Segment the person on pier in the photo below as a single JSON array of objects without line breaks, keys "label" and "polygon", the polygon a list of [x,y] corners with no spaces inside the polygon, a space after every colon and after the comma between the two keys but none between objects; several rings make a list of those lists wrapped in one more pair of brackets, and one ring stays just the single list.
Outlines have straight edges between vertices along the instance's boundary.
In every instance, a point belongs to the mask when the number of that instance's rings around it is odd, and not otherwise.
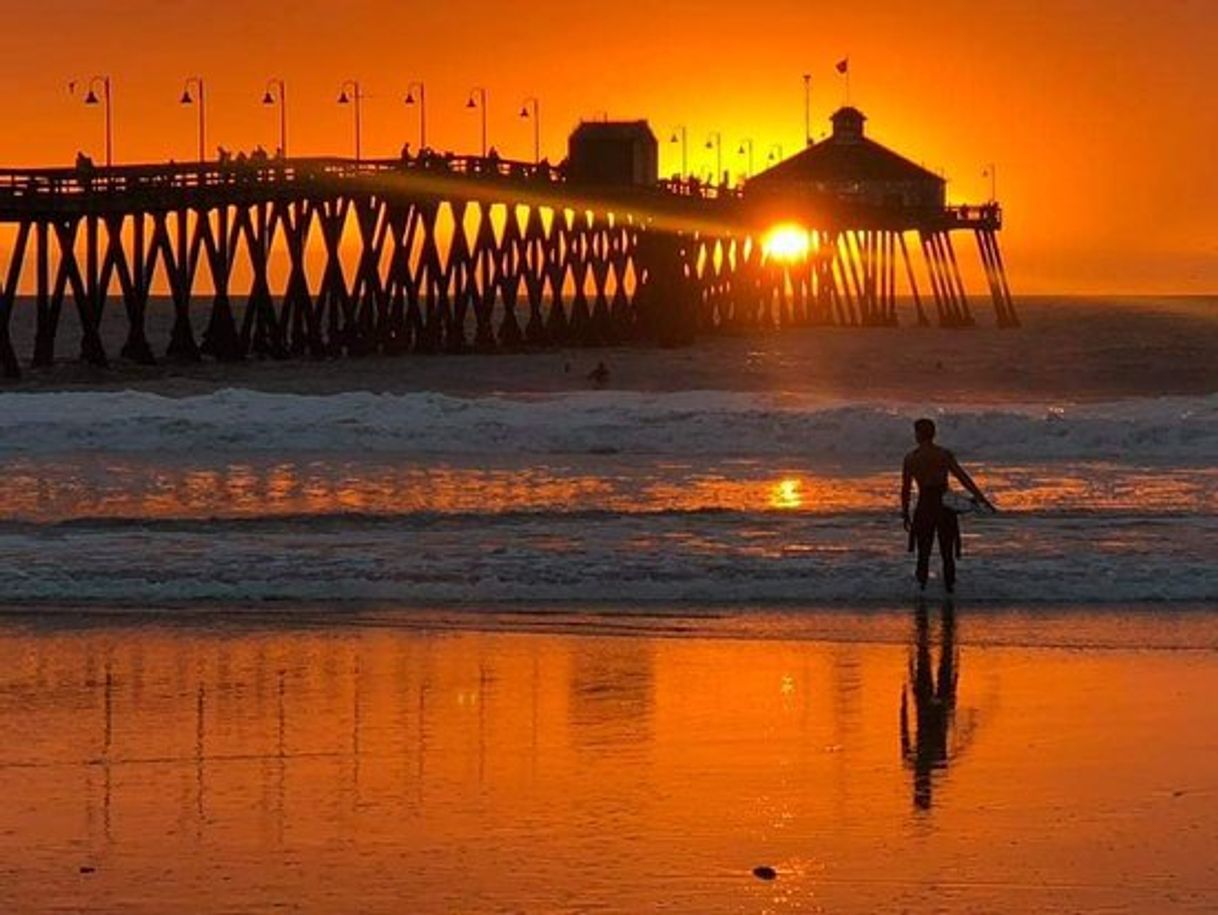
[{"label": "person on pier", "polygon": [[[947,593],[953,593],[956,579],[956,560],[960,554],[961,542],[958,511],[943,502],[949,487],[949,475],[955,477],[973,497],[976,503],[993,512],[998,511],[959,463],[952,452],[935,444],[936,428],[932,420],[924,418],[915,421],[914,430],[917,447],[906,455],[903,464],[901,495],[903,525],[909,536],[909,551],[916,551],[916,578],[923,591],[928,581],[930,553],[937,537],[943,566],[943,580]],[[915,480],[918,488],[918,500],[912,516],[910,510],[912,485]]]}]

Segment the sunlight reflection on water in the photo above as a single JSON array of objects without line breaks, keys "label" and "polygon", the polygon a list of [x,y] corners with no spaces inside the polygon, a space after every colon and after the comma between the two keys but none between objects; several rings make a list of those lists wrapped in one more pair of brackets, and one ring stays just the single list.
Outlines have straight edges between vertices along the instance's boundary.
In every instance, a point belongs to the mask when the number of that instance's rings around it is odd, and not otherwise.
[{"label": "sunlight reflection on water", "polygon": [[[374,514],[604,511],[608,512],[701,511],[836,513],[893,509],[898,482],[892,473],[855,473],[768,466],[762,461],[707,462],[699,465],[631,460],[491,466],[314,458],[290,460],[165,463],[151,459],[85,456],[59,459],[12,459],[0,465],[7,483],[0,495],[0,518],[45,521],[84,517],[179,518],[359,513]],[[980,469],[1003,509],[1014,511],[1218,512],[1218,468],[1145,468],[1093,463],[1040,466],[991,466]]]}]

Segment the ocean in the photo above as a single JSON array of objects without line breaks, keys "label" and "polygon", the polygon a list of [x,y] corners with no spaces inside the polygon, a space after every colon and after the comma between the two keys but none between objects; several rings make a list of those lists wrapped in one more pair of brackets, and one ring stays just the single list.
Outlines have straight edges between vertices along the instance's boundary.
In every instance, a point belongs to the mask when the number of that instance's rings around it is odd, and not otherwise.
[{"label": "ocean", "polygon": [[[198,605],[465,606],[893,604],[907,599],[913,587],[898,510],[899,468],[918,415],[936,418],[942,443],[953,449],[1002,509],[999,515],[966,518],[960,597],[979,604],[1194,604],[1218,599],[1218,306],[1214,300],[1056,300],[1029,302],[1020,331],[796,330],[757,337],[713,340],[684,350],[584,350],[505,356],[449,356],[114,371],[95,376],[71,365],[0,394],[0,562],[7,571],[3,600],[7,605],[181,607]],[[594,389],[585,372],[601,359],[612,369],[607,388]]]}]

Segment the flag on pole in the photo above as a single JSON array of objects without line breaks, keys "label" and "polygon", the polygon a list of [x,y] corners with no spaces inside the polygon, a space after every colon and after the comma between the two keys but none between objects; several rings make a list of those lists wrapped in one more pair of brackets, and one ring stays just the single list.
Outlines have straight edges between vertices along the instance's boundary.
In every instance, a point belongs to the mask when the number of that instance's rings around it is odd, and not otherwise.
[{"label": "flag on pole", "polygon": [[848,107],[851,103],[851,89],[850,58],[848,56],[838,61],[835,68],[839,75],[844,76],[845,94],[844,104]]}]

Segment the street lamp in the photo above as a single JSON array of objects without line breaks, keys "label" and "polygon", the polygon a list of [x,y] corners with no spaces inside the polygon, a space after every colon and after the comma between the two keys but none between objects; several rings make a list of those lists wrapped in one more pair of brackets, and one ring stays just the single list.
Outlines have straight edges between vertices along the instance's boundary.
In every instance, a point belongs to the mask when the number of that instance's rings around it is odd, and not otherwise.
[{"label": "street lamp", "polygon": [[362,160],[361,134],[361,104],[363,95],[359,80],[347,80],[341,85],[337,103],[342,105],[353,104],[355,158],[356,164]]},{"label": "street lamp", "polygon": [[539,164],[541,159],[540,146],[540,113],[539,100],[535,97],[528,97],[522,104],[520,116],[523,120],[532,117],[534,138],[534,162]]},{"label": "street lamp", "polygon": [[688,177],[688,145],[687,128],[683,125],[679,125],[670,138],[670,143],[680,143],[681,147],[681,177],[684,179]]},{"label": "street lamp", "polygon": [[737,154],[743,156],[747,154],[747,162],[748,168],[745,178],[752,177],[754,158],[754,141],[750,138],[746,138],[742,141]]},{"label": "street lamp", "polygon": [[804,92],[804,106],[805,146],[812,146],[810,101],[811,99],[811,84],[812,78],[810,74],[803,74]]},{"label": "street lamp", "polygon": [[781,143],[775,144],[770,148],[767,158],[768,162],[773,163],[777,161],[782,161],[784,155],[783,151],[783,147]]},{"label": "street lamp", "polygon": [[425,84],[420,81],[410,83],[404,102],[408,106],[414,106],[417,102],[419,109],[419,144],[420,150],[426,147],[426,103]]},{"label": "street lamp", "polygon": [[198,118],[198,161],[201,163],[205,161],[206,137],[206,120],[205,87],[203,77],[198,76],[188,78],[185,82],[180,101],[182,105],[196,104],[196,99],[192,97],[191,90],[193,85],[197,94]]},{"label": "street lamp", "polygon": [[709,150],[714,148],[716,155],[716,175],[713,183],[718,183],[722,181],[723,172],[722,163],[722,139],[721,132],[715,131],[709,137],[704,147]]},{"label": "street lamp", "polygon": [[474,87],[471,91],[466,107],[471,110],[479,108],[481,116],[481,154],[483,158],[487,157],[488,150],[487,135],[487,118],[488,96],[487,90],[482,87]]},{"label": "street lamp", "polygon": [[[279,105],[279,151],[285,159],[288,155],[287,142],[287,110],[286,87],[285,81],[281,78],[273,78],[268,80],[262,101],[264,105],[270,106]],[[276,92],[271,92],[273,87]]]},{"label": "street lamp", "polygon": [[990,203],[997,202],[997,168],[996,164],[992,163],[983,171],[983,177],[989,177],[991,186]]},{"label": "street lamp", "polygon": [[[92,77],[89,81],[86,95],[84,101],[84,105],[95,106],[101,104],[103,108],[105,163],[108,168],[113,162],[112,106],[111,79],[108,75]],[[69,82],[69,91],[74,93],[76,87],[74,82]],[[97,92],[97,87],[101,87],[101,97]]]}]

